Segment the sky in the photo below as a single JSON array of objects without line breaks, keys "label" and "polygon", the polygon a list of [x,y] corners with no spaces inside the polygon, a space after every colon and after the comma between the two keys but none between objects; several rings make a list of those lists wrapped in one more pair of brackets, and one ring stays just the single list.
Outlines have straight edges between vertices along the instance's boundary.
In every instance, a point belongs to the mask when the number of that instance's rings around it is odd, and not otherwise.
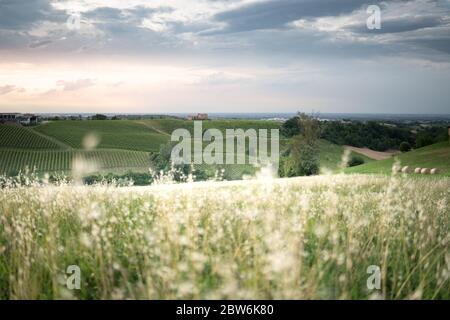
[{"label": "sky", "polygon": [[[392,113],[450,114],[450,0],[194,0],[0,0],[0,112],[43,112],[56,113],[99,112],[134,113],[245,112]],[[380,8],[380,29],[369,29],[366,22],[373,14],[366,9],[372,4]]]}]

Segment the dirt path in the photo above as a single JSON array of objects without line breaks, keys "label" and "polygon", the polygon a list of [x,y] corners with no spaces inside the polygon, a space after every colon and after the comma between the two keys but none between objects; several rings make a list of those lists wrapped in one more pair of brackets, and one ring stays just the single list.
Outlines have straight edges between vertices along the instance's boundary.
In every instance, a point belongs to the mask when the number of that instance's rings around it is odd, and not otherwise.
[{"label": "dirt path", "polygon": [[171,135],[166,132],[163,131],[155,127],[154,127],[147,123],[142,121],[138,121],[137,123],[141,124],[155,131],[164,135],[171,136]]},{"label": "dirt path", "polygon": [[359,153],[368,157],[375,160],[382,160],[390,158],[395,155],[400,153],[399,151],[393,150],[389,150],[384,152],[376,151],[372,150],[368,148],[360,148],[349,146],[345,146],[345,148],[355,152]]}]

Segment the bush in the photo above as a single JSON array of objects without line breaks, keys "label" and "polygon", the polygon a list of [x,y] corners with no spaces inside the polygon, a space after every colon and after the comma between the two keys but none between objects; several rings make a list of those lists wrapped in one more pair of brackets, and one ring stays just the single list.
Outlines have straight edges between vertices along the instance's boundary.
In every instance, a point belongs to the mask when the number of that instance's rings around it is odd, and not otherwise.
[{"label": "bush", "polygon": [[399,148],[401,152],[407,152],[411,150],[411,145],[407,142],[405,141],[400,144]]},{"label": "bush", "polygon": [[351,156],[351,157],[348,162],[347,166],[350,167],[352,167],[364,164],[365,163],[364,159],[358,156]]},{"label": "bush", "polygon": [[320,132],[320,128],[317,119],[300,113],[298,117],[299,128],[301,128],[301,132],[293,138],[290,144],[287,157],[281,159],[279,172],[280,176],[285,176],[289,177],[296,176],[305,176],[314,175],[319,172],[319,159],[318,157],[319,151],[317,143]]}]

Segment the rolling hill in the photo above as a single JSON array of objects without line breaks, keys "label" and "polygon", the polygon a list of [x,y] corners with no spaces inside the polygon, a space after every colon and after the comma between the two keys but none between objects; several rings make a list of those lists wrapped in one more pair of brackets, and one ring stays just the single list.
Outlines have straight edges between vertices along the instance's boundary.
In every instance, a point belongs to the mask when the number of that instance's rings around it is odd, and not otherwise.
[{"label": "rolling hill", "polygon": [[47,150],[62,149],[61,145],[49,138],[47,138],[35,132],[31,129],[24,127],[12,125],[0,125],[0,148],[12,148],[32,150]]},{"label": "rolling hill", "polygon": [[[193,131],[193,122],[175,119],[154,119],[150,120],[84,121],[59,121],[49,122],[33,128],[29,128],[5,125],[0,125],[0,174],[16,172],[26,167],[33,168],[40,172],[70,171],[74,159],[81,154],[88,158],[95,158],[100,171],[117,172],[124,172],[128,169],[141,172],[149,167],[149,152],[158,152],[161,145],[170,141],[170,135],[175,129],[184,128]],[[446,145],[437,145],[414,151],[399,156],[404,165],[438,167],[450,171]],[[339,170],[345,147],[331,143],[325,140],[320,140],[319,144],[320,152],[319,159],[322,172],[335,172]],[[280,123],[273,121],[237,120],[215,120],[203,122],[203,130],[216,127],[224,133],[225,129],[235,128],[250,129],[269,129],[278,128]],[[378,161],[352,151],[351,155],[356,155],[364,160],[364,165],[346,169],[350,173],[389,173],[394,159]],[[251,165],[241,165],[227,166],[230,175],[234,178],[238,178],[245,174],[254,174],[255,168]],[[94,151],[83,150],[83,138],[90,133],[95,133],[99,138],[99,144]],[[285,148],[290,140],[281,137],[280,150]],[[204,168],[213,173],[219,167],[209,165]],[[443,155],[440,159],[441,149],[445,150]]]},{"label": "rolling hill", "polygon": [[[193,131],[193,122],[175,119],[154,119],[156,120],[82,121],[53,121],[32,128],[4,125],[0,125],[0,174],[14,174],[26,168],[35,168],[37,172],[67,172],[71,170],[74,160],[81,155],[88,160],[94,159],[100,172],[123,172],[129,170],[142,172],[148,170],[150,165],[149,158],[149,152],[159,152],[160,146],[170,141],[170,135],[175,129],[184,128]],[[228,128],[259,129],[270,129],[279,127],[279,123],[267,121],[229,120],[218,120],[203,122],[203,130],[210,128],[217,128],[223,132]],[[244,174],[254,174],[255,168],[250,165],[237,165],[228,168],[233,178],[239,178]],[[83,139],[90,134],[95,134],[99,139],[99,143],[94,151],[83,150]],[[210,165],[203,165],[210,173],[216,171],[219,167]],[[281,143],[286,143],[283,139]]]},{"label": "rolling hill", "polygon": [[442,175],[450,176],[450,141],[446,141],[410,151],[393,158],[367,163],[363,165],[346,169],[346,173],[378,173],[387,174],[391,173],[392,167],[397,158],[402,166],[409,166],[413,168],[419,167],[434,168],[439,168]]},{"label": "rolling hill", "polygon": [[97,172],[104,172],[123,173],[130,170],[141,172],[146,172],[150,165],[150,159],[149,154],[145,152],[124,150],[107,150],[109,149],[88,151],[84,150],[35,150],[3,149],[0,152],[0,174],[14,175],[26,169],[34,170],[38,173],[42,173],[63,172],[67,173],[72,170],[75,159],[81,159],[86,161],[95,166]]},{"label": "rolling hill", "polygon": [[[130,170],[141,172],[147,171],[150,164],[149,153],[144,150],[160,148],[158,142],[167,140],[161,138],[161,134],[154,132],[147,134],[150,130],[144,126],[138,125],[142,132],[143,140],[134,126],[126,123],[118,125],[114,122],[109,124],[103,123],[91,124],[79,121],[48,123],[34,128],[9,125],[0,125],[0,174],[14,175],[26,169],[34,169],[39,173],[50,172],[71,172],[75,159],[83,159],[95,165],[99,172],[109,172],[120,173]],[[95,129],[94,132],[101,132],[100,135],[108,137],[100,149],[89,151],[81,149],[83,132],[92,132],[88,129]],[[136,146],[141,147],[144,151],[133,150]],[[137,138],[133,146],[130,137]],[[58,133],[51,135],[46,135],[47,131]],[[125,142],[129,148],[120,148]],[[125,138],[119,138],[121,132]],[[116,135],[111,134],[116,129]],[[153,147],[147,146],[153,143]],[[107,149],[108,145],[113,147]]]},{"label": "rolling hill", "polygon": [[120,149],[142,151],[158,151],[161,144],[163,144],[168,141],[168,136],[164,135],[157,131],[137,121],[109,121],[94,120],[90,121],[57,121],[46,123],[35,128],[36,131],[56,139],[76,149],[82,148],[82,143],[85,136],[92,133],[98,135],[100,142],[98,146],[99,149]]}]

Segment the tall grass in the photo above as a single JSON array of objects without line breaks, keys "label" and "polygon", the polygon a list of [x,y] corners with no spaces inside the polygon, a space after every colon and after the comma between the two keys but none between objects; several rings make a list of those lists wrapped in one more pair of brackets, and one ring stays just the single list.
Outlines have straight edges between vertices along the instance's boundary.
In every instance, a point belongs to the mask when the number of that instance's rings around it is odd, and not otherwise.
[{"label": "tall grass", "polygon": [[[382,176],[336,175],[283,180],[265,179],[240,182],[211,182],[124,188],[102,185],[89,187],[72,185],[48,186],[36,185],[5,187],[0,191],[0,298],[5,299],[182,299],[242,299],[331,299],[450,299],[450,180],[445,178],[415,179],[400,176],[386,177]],[[69,290],[66,286],[66,269],[71,264],[81,268],[81,290]],[[371,264],[381,267],[381,289],[367,289],[367,269]]]}]

